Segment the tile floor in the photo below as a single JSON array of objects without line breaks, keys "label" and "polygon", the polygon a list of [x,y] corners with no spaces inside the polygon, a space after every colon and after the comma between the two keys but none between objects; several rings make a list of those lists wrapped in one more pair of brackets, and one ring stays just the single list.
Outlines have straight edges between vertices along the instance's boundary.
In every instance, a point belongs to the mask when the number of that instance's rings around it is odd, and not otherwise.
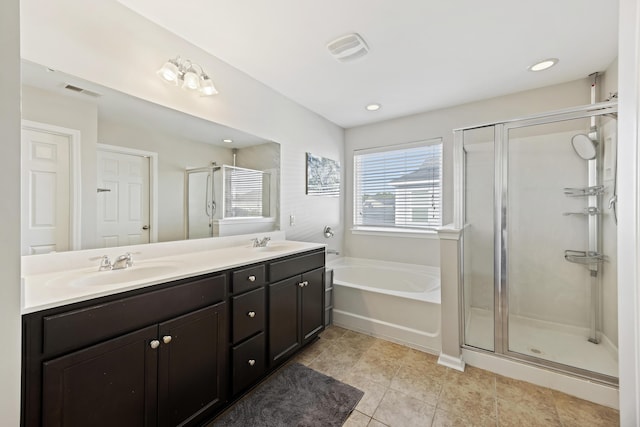
[{"label": "tile floor", "polygon": [[337,327],[331,325],[317,340],[296,356],[294,360],[358,388],[366,393],[346,423],[344,427],[417,426],[581,426],[619,426],[618,411],[569,396],[565,394],[470,367],[463,373],[437,365],[435,356],[386,341]]}]

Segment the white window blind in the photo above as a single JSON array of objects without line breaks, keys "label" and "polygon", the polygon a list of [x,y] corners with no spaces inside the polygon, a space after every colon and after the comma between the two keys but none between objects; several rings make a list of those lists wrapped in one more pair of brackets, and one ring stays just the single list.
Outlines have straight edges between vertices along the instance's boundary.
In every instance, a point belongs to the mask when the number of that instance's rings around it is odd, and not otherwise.
[{"label": "white window blind", "polygon": [[354,209],[354,226],[369,227],[428,229],[442,225],[441,213],[442,140],[438,139],[424,142],[371,150],[355,150],[354,155],[354,178],[355,186]]},{"label": "white window blind", "polygon": [[[265,206],[269,199],[268,192],[269,188],[268,181],[268,175],[261,171],[228,166],[223,166],[224,174],[224,218],[237,217],[262,217]],[[268,212],[268,205],[266,209]]]}]

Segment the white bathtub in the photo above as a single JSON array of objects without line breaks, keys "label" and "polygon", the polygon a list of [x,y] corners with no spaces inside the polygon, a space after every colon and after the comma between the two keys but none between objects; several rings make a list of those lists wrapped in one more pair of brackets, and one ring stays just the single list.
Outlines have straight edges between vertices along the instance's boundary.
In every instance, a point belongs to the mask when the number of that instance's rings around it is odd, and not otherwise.
[{"label": "white bathtub", "polygon": [[333,270],[333,323],[338,326],[386,339],[438,355],[441,349],[440,326],[440,268],[375,260],[342,257],[327,264],[327,270]]}]

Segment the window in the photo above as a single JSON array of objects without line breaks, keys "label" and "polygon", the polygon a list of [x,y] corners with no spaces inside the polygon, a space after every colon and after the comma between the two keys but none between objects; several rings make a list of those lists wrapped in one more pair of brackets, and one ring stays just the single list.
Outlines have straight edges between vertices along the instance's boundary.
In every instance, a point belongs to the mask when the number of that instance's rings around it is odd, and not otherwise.
[{"label": "window", "polygon": [[354,179],[355,185],[354,208],[354,227],[370,227],[416,229],[430,229],[441,225],[442,138],[404,145],[354,151]]},{"label": "window", "polygon": [[222,168],[224,175],[224,218],[239,217],[259,217],[268,216],[269,208],[269,174],[260,171],[224,165]]}]

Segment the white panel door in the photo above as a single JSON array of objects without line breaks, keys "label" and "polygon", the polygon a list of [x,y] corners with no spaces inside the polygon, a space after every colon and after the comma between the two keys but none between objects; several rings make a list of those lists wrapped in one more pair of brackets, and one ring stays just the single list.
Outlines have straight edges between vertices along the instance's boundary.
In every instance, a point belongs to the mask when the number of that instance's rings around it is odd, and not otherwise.
[{"label": "white panel door", "polygon": [[31,129],[23,129],[21,140],[22,146],[21,163],[22,177],[21,190],[22,194],[21,198],[22,226],[21,232],[22,246],[21,251],[22,255],[27,255],[69,250],[70,216],[70,187],[69,160],[70,140],[69,136]]},{"label": "white panel door", "polygon": [[111,247],[149,243],[149,161],[147,157],[102,150],[98,150],[97,169],[98,195],[97,193],[98,215],[97,225],[98,229],[98,247]]}]

